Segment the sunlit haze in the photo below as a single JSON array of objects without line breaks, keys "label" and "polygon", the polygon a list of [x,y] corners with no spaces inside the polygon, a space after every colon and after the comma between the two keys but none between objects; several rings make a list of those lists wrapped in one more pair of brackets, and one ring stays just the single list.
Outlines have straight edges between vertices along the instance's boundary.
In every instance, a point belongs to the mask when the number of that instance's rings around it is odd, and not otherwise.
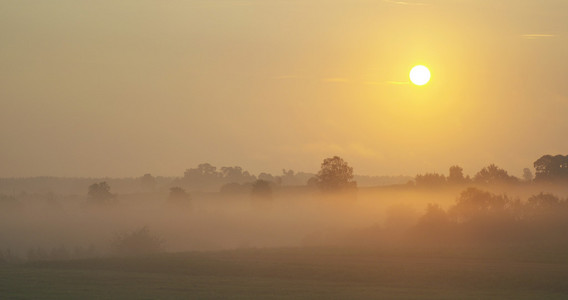
[{"label": "sunlit haze", "polygon": [[[0,141],[0,177],[45,176],[139,176],[145,173],[167,176],[181,176],[184,170],[206,161],[217,166],[241,166],[252,173],[269,172],[279,175],[283,168],[316,173],[323,158],[339,155],[351,164],[357,174],[382,175],[411,175],[424,172],[446,172],[448,167],[458,163],[468,175],[493,162],[517,176],[543,154],[561,154],[568,148],[566,113],[568,106],[568,86],[566,82],[568,43],[568,2],[559,0],[517,1],[423,0],[419,1],[339,0],[283,1],[279,0],[113,1],[64,1],[1,1],[0,6]],[[409,82],[409,69],[422,64],[436,71],[429,83],[419,88]]]},{"label": "sunlit haze", "polygon": [[109,0],[0,0],[0,299],[491,299],[568,299],[568,4],[566,0]]}]

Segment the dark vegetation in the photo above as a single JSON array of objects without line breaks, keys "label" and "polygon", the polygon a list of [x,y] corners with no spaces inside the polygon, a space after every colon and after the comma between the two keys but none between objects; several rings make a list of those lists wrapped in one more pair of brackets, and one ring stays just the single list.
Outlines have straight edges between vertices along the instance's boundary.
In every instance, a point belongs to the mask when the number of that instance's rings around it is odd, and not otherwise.
[{"label": "dark vegetation", "polygon": [[136,256],[162,252],[163,248],[163,240],[160,238],[151,234],[148,227],[142,227],[142,228],[126,233],[116,235],[112,242],[112,249],[114,253],[120,256],[125,256],[134,255]]}]

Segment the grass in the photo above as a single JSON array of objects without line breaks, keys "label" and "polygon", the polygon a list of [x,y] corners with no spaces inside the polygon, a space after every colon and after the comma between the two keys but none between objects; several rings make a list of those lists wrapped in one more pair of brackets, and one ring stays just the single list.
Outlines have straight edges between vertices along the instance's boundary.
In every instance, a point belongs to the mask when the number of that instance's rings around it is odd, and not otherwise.
[{"label": "grass", "polygon": [[127,258],[106,258],[74,261],[40,262],[0,267],[0,299],[258,299],[495,299],[566,299],[568,295],[568,261],[547,254],[542,256],[511,256],[505,251],[485,252],[474,249],[455,249],[441,252],[421,250],[408,251],[369,249],[290,248],[286,249],[255,249],[213,252],[191,252]]}]

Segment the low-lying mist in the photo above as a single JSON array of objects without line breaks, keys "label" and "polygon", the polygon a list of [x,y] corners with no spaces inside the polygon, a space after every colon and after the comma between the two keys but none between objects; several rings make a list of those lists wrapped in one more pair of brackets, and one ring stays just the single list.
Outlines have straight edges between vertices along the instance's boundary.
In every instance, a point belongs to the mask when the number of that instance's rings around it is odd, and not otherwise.
[{"label": "low-lying mist", "polygon": [[114,255],[131,255],[162,251],[173,252],[198,250],[202,251],[262,247],[330,246],[355,247],[410,246],[486,244],[568,245],[568,238],[564,233],[568,225],[568,204],[565,198],[568,194],[563,186],[547,186],[554,194],[539,193],[546,188],[532,185],[514,185],[471,187],[461,185],[429,188],[401,185],[392,187],[362,188],[342,193],[323,192],[309,187],[280,187],[271,189],[269,194],[252,194],[248,191],[232,191],[188,194],[184,201],[173,201],[171,191],[138,193],[119,195],[107,203],[93,203],[83,196],[44,194],[28,195],[17,200],[3,195],[0,212],[0,249],[5,260],[49,260],[81,258]]}]

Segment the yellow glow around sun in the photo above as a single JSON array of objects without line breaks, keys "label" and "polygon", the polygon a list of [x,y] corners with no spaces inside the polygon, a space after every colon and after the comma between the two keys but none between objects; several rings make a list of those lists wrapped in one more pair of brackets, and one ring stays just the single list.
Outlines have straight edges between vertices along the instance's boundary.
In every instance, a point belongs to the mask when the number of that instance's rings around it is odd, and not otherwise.
[{"label": "yellow glow around sun", "polygon": [[418,65],[414,67],[413,67],[409,74],[411,82],[415,84],[416,85],[420,86],[424,85],[429,82],[431,76],[430,72],[428,68],[422,65]]}]

